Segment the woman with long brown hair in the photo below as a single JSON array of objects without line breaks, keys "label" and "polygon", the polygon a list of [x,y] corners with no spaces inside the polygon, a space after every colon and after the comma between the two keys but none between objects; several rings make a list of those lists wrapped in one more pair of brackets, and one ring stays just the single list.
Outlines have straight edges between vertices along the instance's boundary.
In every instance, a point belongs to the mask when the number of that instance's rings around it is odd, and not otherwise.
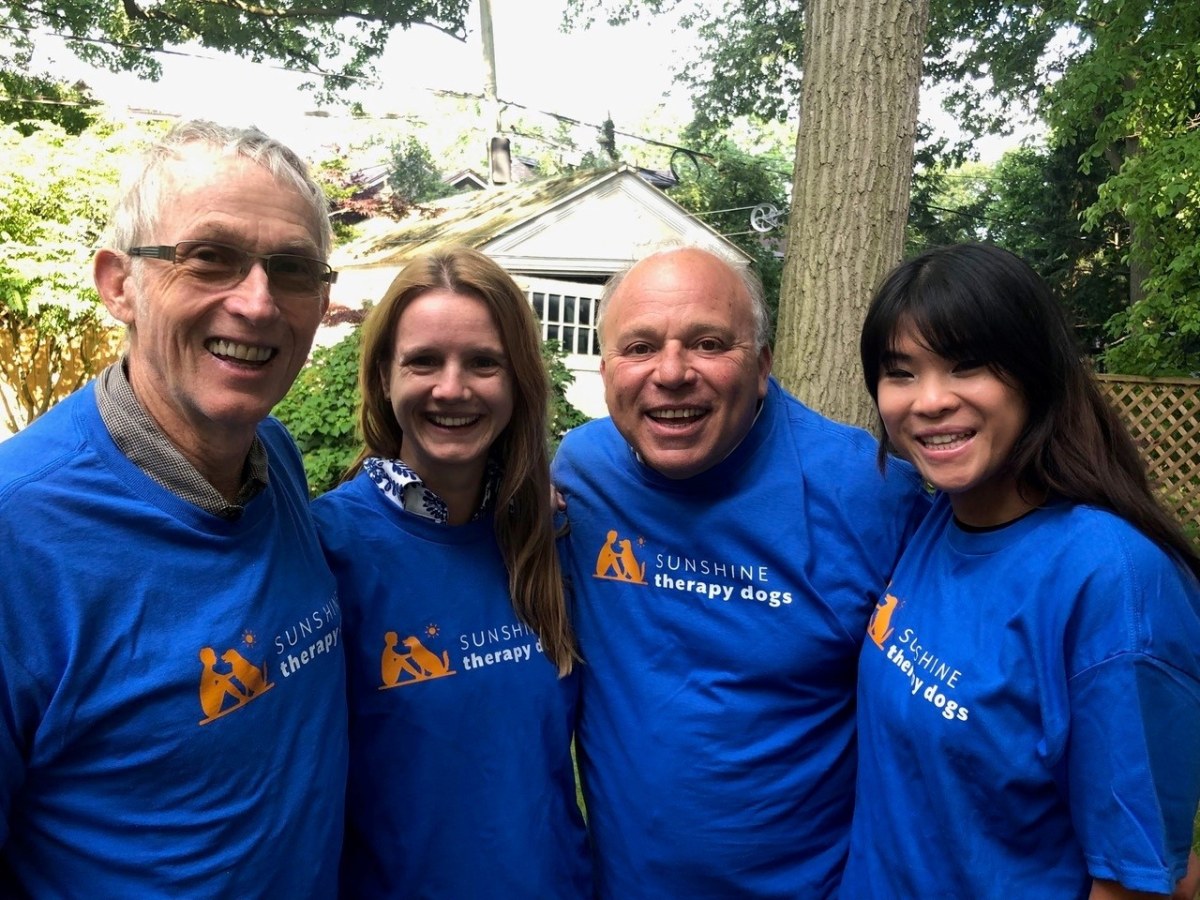
[{"label": "woman with long brown hair", "polygon": [[348,670],[351,755],[341,886],[353,897],[582,898],[590,893],[584,830],[576,799],[570,748],[576,701],[574,638],[567,618],[553,530],[546,432],[548,385],[536,323],[526,298],[505,271],[483,254],[457,246],[423,254],[407,264],[363,325],[360,372],[362,451],[343,485],[313,503],[323,544],[339,584]]}]

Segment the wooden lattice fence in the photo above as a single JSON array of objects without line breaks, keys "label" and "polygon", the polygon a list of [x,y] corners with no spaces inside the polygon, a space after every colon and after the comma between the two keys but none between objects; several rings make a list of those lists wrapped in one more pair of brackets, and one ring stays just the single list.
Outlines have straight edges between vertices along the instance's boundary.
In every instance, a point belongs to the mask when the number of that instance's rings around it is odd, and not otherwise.
[{"label": "wooden lattice fence", "polygon": [[1186,528],[1200,543],[1200,379],[1154,379],[1134,376],[1098,375],[1097,379],[1101,388],[1125,421],[1143,453],[1150,473],[1168,507],[1174,510]]}]

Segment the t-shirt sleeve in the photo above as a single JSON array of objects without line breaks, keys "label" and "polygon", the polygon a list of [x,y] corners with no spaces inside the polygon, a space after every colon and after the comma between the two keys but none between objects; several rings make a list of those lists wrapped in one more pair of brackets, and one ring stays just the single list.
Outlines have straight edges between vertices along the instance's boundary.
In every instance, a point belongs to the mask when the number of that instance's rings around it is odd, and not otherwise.
[{"label": "t-shirt sleeve", "polygon": [[1186,869],[1193,820],[1200,797],[1200,685],[1193,674],[1145,653],[1127,651],[1078,673],[1069,683],[1070,729],[1066,768],[1072,819],[1083,849],[1088,871],[1094,878],[1115,880],[1131,889],[1167,894]]}]

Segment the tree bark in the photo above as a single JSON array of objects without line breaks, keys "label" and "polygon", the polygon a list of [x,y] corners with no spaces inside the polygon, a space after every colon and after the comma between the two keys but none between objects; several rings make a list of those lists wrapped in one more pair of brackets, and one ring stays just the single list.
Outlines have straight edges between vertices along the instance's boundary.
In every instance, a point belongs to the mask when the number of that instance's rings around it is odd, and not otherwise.
[{"label": "tree bark", "polygon": [[922,56],[929,16],[929,0],[811,0],[807,3],[800,121],[791,209],[776,336],[776,372],[785,386],[805,403],[835,419],[870,428],[876,416],[864,387],[858,353],[859,331],[871,293],[886,272],[901,259],[911,183]]}]

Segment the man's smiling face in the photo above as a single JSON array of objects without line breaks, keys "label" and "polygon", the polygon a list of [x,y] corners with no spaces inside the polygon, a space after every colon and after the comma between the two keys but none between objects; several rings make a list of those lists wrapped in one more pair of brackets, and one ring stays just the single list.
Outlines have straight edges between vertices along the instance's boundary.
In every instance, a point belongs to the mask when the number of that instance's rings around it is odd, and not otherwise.
[{"label": "man's smiling face", "polygon": [[[316,329],[329,300],[326,285],[309,296],[283,295],[270,284],[263,263],[256,261],[243,280],[227,288],[216,288],[169,261],[150,259],[135,261],[126,257],[122,293],[110,307],[129,327],[129,374],[136,396],[174,444],[185,453],[211,442],[229,439],[248,443],[258,424],[287,391],[307,358]],[[295,188],[276,179],[268,170],[242,158],[219,156],[203,147],[189,149],[168,171],[162,191],[163,207],[147,243],[173,245],[181,241],[211,240],[260,254],[288,252],[313,257],[320,256],[311,205]]]},{"label": "man's smiling face", "polygon": [[700,250],[682,249],[651,256],[634,266],[608,301],[601,323],[603,354],[601,366],[608,409],[615,425],[647,465],[669,478],[690,478],[716,465],[744,438],[752,425],[758,402],[765,396],[771,362],[770,349],[757,347],[753,302],[738,275],[721,259]]}]

